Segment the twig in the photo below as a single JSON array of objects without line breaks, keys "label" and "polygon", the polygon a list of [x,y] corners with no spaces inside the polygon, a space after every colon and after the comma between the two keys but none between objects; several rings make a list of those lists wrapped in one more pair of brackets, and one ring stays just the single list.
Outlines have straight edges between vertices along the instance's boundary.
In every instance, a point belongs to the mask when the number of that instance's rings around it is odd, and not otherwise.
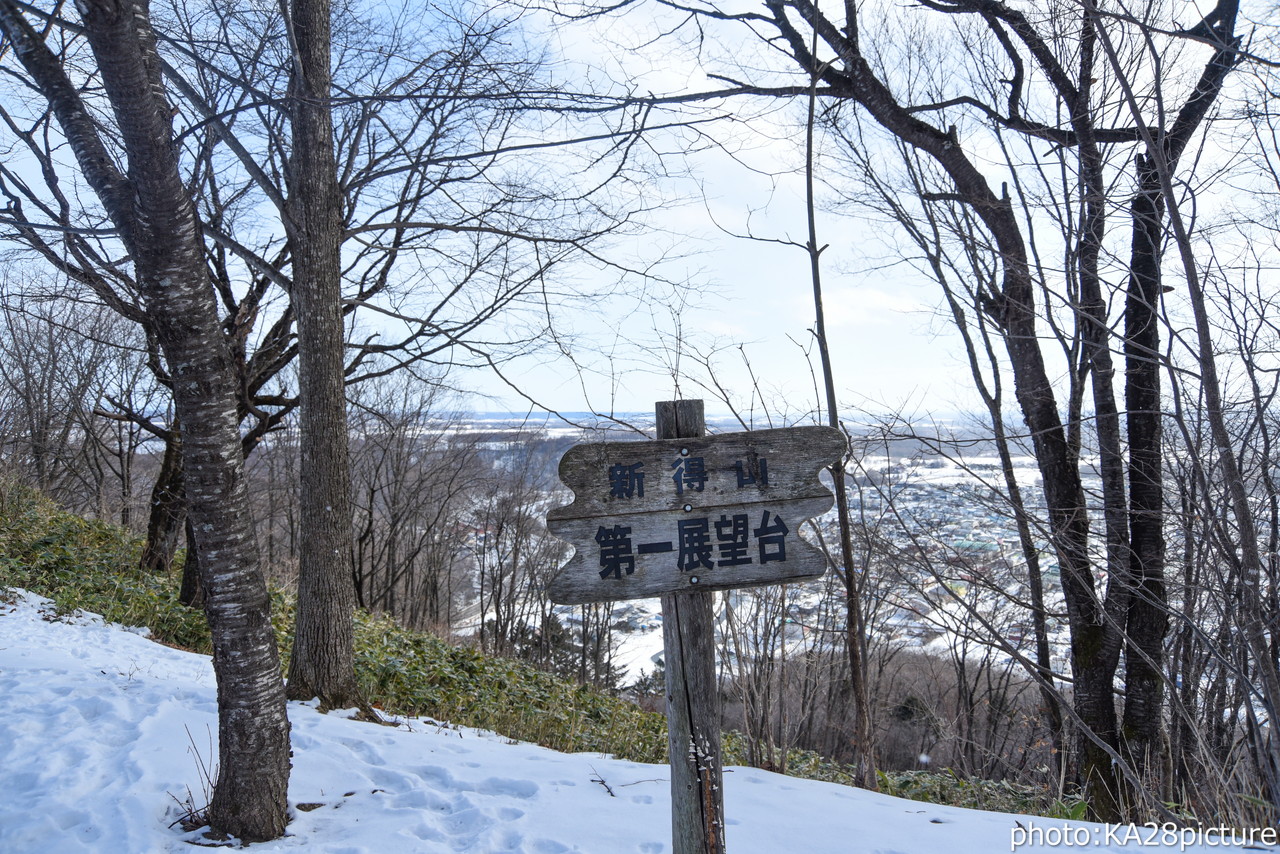
[{"label": "twig", "polygon": [[590,779],[592,782],[596,782],[603,786],[608,793],[610,797],[616,797],[612,787],[607,783],[596,769],[592,765],[592,770],[596,776]]}]

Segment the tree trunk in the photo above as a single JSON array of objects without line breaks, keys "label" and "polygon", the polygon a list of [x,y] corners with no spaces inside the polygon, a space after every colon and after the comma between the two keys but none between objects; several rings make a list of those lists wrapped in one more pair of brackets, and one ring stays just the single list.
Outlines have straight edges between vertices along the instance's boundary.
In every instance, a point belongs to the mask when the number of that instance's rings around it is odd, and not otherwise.
[{"label": "tree trunk", "polygon": [[[863,596],[867,581],[865,573],[857,573],[854,567],[852,527],[845,480],[848,457],[847,451],[829,470],[833,481],[840,541],[839,567],[844,585],[845,627],[846,652],[853,703],[853,741],[855,750],[855,784],[874,791],[878,789],[875,734],[868,681],[867,651],[868,643]],[[842,429],[826,327],[820,261],[821,251],[816,232],[816,206],[814,188],[814,140],[817,76],[813,75],[811,83],[806,130],[806,208],[808,239],[806,244],[814,306],[816,339],[820,358],[828,425],[837,430]]]},{"label": "tree trunk", "polygon": [[[184,527],[187,514],[183,483],[180,433],[175,423],[166,442],[160,470],[152,489],[146,539],[140,560],[141,571],[148,573],[166,573],[171,569],[181,532]],[[188,560],[191,560],[191,545],[188,541]]]},{"label": "tree trunk", "polygon": [[203,592],[203,585],[201,579],[201,557],[191,519],[188,515],[185,524],[187,548],[179,592],[179,601],[184,605],[194,608],[202,607],[204,603]]},{"label": "tree trunk", "polygon": [[363,706],[354,672],[352,616],[355,596],[351,571],[352,527],[344,379],[340,252],[342,215],[334,150],[330,90],[330,5],[328,0],[294,0],[290,10],[295,52],[289,104],[293,147],[289,165],[288,237],[294,266],[291,293],[298,329],[301,467],[300,478],[301,535],[296,633],[289,667],[288,696],[294,699],[320,698],[322,708]]},{"label": "tree trunk", "polygon": [[1129,441],[1131,595],[1128,603],[1125,684],[1126,700],[1122,728],[1126,756],[1140,774],[1146,771],[1151,760],[1163,754],[1162,717],[1164,682],[1161,665],[1168,622],[1164,578],[1165,557],[1162,419],[1158,313],[1161,284],[1160,268],[1163,212],[1160,200],[1159,181],[1146,160],[1140,160],[1139,190],[1131,207],[1133,230],[1129,285],[1125,313],[1126,401]]}]

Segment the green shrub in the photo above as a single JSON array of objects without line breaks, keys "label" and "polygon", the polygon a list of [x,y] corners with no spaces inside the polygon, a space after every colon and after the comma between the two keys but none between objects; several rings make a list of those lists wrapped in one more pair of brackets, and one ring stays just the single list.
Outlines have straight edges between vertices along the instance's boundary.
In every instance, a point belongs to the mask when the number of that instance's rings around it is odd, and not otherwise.
[{"label": "green shrub", "polygon": [[977,809],[1044,816],[1066,819],[1079,819],[1084,817],[1086,805],[1079,796],[1067,795],[1060,797],[1043,787],[963,777],[948,769],[940,771],[913,771],[877,772],[881,792],[913,800]]},{"label": "green shrub", "polygon": [[124,625],[148,627],[156,640],[206,653],[212,648],[203,614],[184,607],[177,601],[178,575],[147,574],[138,570],[141,541],[118,527],[61,512],[47,499],[23,487],[0,482],[0,586],[22,587],[51,599],[60,614],[83,609]]},{"label": "green shrub", "polygon": [[389,619],[360,613],[356,623],[357,670],[367,697],[387,711],[494,730],[517,740],[533,742],[562,751],[611,753],[623,758],[647,762],[666,761],[666,720],[660,715],[644,712],[633,704],[555,676],[518,661],[486,656],[471,647],[453,645],[433,636],[407,630]]}]

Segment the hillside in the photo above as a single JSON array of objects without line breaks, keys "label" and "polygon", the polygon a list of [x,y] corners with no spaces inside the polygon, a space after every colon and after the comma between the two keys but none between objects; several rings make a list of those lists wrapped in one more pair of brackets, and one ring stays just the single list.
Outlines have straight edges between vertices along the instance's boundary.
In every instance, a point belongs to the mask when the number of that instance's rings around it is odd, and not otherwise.
[{"label": "hillside", "polygon": [[[10,590],[0,605],[0,836],[0,850],[12,854],[144,854],[192,851],[192,845],[217,844],[181,826],[191,809],[202,807],[216,727],[214,680],[208,657],[152,643],[143,631],[126,629],[85,613],[59,617],[48,599]],[[252,850],[384,854],[525,852],[529,854],[657,854],[669,850],[668,776],[665,766],[623,761],[591,753],[563,754],[484,731],[418,718],[401,718],[394,728],[360,723],[295,702],[290,706],[294,748],[289,835]],[[931,805],[739,767],[726,773],[727,844],[733,854],[871,854],[875,852],[973,854],[1008,851],[1021,834],[1072,834],[1102,853],[1152,849],[1102,826]],[[1198,852],[1242,849],[1201,843],[1181,849]],[[1048,851],[1062,847],[1030,843],[1011,850]]]}]

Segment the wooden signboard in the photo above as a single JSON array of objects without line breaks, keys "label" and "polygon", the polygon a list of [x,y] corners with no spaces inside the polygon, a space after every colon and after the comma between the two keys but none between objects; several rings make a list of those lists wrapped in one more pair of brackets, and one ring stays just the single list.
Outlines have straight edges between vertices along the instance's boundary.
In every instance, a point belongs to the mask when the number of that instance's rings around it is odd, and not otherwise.
[{"label": "wooden signboard", "polygon": [[830,509],[835,499],[818,478],[821,469],[836,463],[847,448],[844,434],[830,427],[795,427],[780,429],[652,441],[578,444],[561,459],[559,477],[576,494],[572,504],[554,509],[546,516],[549,532],[573,544],[577,552],[548,587],[551,600],[564,605],[656,596],[675,592],[743,587],[808,579],[823,575],[827,561],[821,552],[798,536],[801,523]]}]

